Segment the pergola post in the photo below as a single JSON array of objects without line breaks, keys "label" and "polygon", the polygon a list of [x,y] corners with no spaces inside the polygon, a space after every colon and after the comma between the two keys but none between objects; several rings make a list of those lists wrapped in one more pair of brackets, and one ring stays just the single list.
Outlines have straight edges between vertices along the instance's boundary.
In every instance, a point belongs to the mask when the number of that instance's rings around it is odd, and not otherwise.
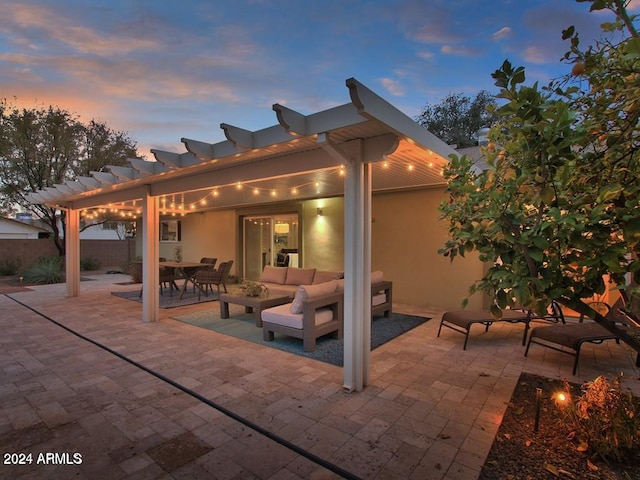
[{"label": "pergola post", "polygon": [[142,245],[143,249],[142,262],[142,277],[143,293],[142,297],[143,309],[143,322],[150,322],[157,321],[159,317],[159,295],[158,291],[159,277],[159,202],[158,196],[151,196],[148,191],[142,201],[143,205],[142,218]]},{"label": "pergola post", "polygon": [[79,237],[80,227],[79,223],[80,215],[80,211],[72,208],[66,208],[66,215],[65,244],[65,269],[67,297],[75,297],[79,295],[80,275],[80,242]]},{"label": "pergola post", "polygon": [[362,156],[347,164],[345,180],[345,274],[344,309],[344,389],[349,392],[360,391],[368,384],[371,343],[371,172],[370,165],[362,161]]}]

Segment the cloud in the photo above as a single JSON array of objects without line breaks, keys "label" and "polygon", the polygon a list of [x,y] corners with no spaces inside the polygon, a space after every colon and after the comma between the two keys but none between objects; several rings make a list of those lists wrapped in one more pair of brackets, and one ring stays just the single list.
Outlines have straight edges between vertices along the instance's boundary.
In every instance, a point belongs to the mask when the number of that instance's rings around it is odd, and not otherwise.
[{"label": "cloud", "polygon": [[449,55],[462,56],[466,56],[470,57],[478,54],[479,50],[477,49],[467,47],[447,45],[443,45],[440,50],[444,54]]},{"label": "cloud", "polygon": [[428,2],[411,0],[401,4],[397,12],[399,24],[406,37],[416,42],[428,44],[456,43],[462,39],[461,35],[455,31],[455,27],[456,23],[451,11],[448,10],[446,5],[438,4],[441,2]]},{"label": "cloud", "polygon": [[159,46],[157,42],[147,37],[137,37],[125,31],[114,32],[110,35],[102,34],[91,28],[74,24],[72,20],[52,10],[41,6],[13,3],[3,7],[3,16],[6,20],[1,22],[3,30],[7,29],[9,21],[12,26],[12,34],[16,42],[24,44],[29,43],[35,51],[43,48],[29,39],[34,38],[41,44],[52,42],[72,49],[76,52],[96,54],[102,56],[123,54],[139,50],[157,50]]},{"label": "cloud", "polygon": [[397,96],[404,96],[405,91],[402,85],[396,80],[388,78],[381,78],[380,82],[385,90],[392,95]]},{"label": "cloud", "polygon": [[434,58],[434,53],[429,51],[421,51],[417,54],[419,58],[426,60],[430,60]]},{"label": "cloud", "polygon": [[509,27],[502,27],[502,28],[493,34],[494,41],[495,40],[502,40],[502,39],[510,37],[513,33],[511,28]]},{"label": "cloud", "polygon": [[523,52],[523,58],[528,62],[535,64],[542,64],[546,63],[548,59],[545,52],[536,46],[528,46]]}]

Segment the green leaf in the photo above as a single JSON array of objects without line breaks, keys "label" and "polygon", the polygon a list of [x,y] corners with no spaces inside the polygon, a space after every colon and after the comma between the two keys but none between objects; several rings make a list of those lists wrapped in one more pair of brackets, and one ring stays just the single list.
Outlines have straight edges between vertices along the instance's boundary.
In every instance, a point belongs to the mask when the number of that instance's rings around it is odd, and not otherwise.
[{"label": "green leaf", "polygon": [[606,185],[601,188],[598,194],[597,201],[600,202],[607,202],[619,196],[619,194],[623,191],[623,187],[617,183],[613,183],[615,184]]}]

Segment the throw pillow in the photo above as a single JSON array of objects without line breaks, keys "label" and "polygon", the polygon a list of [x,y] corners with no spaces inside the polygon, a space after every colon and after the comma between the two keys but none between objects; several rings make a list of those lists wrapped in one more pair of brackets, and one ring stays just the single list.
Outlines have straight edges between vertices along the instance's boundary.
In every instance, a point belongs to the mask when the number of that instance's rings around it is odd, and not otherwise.
[{"label": "throw pillow", "polygon": [[289,267],[286,278],[286,285],[310,285],[313,281],[316,268],[310,268],[306,269],[302,268],[295,268]]},{"label": "throw pillow", "polygon": [[331,281],[315,285],[300,285],[297,290],[293,302],[291,303],[290,312],[293,314],[301,314],[303,311],[303,303],[308,300],[312,300],[319,297],[333,293],[336,291],[337,283],[336,279]]}]

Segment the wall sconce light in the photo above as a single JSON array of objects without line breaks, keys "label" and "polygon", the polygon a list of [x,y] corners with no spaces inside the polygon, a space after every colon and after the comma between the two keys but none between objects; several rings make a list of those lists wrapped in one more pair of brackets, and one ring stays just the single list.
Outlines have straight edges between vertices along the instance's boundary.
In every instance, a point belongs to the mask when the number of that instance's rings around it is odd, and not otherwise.
[{"label": "wall sconce light", "polygon": [[321,208],[317,208],[317,216],[323,216],[323,210]]}]

